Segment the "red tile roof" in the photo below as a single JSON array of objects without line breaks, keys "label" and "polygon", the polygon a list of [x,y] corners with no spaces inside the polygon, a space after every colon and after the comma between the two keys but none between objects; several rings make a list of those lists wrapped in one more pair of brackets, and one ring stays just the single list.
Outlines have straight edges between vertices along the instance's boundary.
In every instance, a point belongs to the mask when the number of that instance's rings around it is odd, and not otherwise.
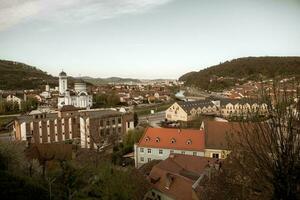
[{"label": "red tile roof", "polygon": [[153,167],[148,177],[154,188],[160,191],[170,197],[174,199],[181,200],[192,200],[192,186],[202,174],[209,163],[215,160],[211,158],[202,157],[187,155],[176,154],[172,154],[168,159],[162,161],[158,164]]},{"label": "red tile roof", "polygon": [[138,146],[141,147],[159,148],[166,149],[188,150],[193,151],[203,151],[205,147],[205,142],[204,141],[205,137],[204,135],[204,131],[200,130],[182,129],[160,128],[147,128],[143,136],[140,140]]}]

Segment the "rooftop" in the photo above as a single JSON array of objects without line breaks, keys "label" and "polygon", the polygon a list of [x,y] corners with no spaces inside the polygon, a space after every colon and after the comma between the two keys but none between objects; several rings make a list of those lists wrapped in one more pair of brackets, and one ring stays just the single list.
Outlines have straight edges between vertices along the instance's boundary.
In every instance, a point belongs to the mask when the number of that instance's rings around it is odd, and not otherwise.
[{"label": "rooftop", "polygon": [[181,106],[181,108],[184,110],[189,113],[193,108],[197,109],[199,107],[201,108],[210,106],[213,107],[214,105],[211,101],[205,100],[200,100],[196,101],[188,101],[184,102],[182,101],[177,103]]},{"label": "rooftop", "polygon": [[171,149],[185,150],[196,151],[203,151],[204,147],[204,131],[199,130],[185,129],[158,128],[147,128],[143,136],[140,140],[138,145],[140,146],[138,147],[149,147],[154,148]]},{"label": "rooftop", "polygon": [[153,167],[149,175],[149,178],[154,188],[177,200],[188,200],[192,199],[192,186],[197,180],[208,166],[209,162],[214,160],[211,158],[201,157],[188,155],[176,154],[171,154],[169,158],[159,163]]}]

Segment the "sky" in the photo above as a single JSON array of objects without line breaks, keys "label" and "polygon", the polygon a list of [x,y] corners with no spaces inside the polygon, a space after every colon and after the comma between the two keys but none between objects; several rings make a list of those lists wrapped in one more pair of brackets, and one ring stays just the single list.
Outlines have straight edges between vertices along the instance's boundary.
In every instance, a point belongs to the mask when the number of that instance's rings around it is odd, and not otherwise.
[{"label": "sky", "polygon": [[62,69],[72,76],[110,77],[114,76],[146,79],[163,78],[178,78],[185,73],[202,69],[229,60],[241,57],[254,56],[300,56],[300,0],[62,0],[0,0],[0,59],[11,60],[21,62],[35,66],[53,75],[57,75]]}]

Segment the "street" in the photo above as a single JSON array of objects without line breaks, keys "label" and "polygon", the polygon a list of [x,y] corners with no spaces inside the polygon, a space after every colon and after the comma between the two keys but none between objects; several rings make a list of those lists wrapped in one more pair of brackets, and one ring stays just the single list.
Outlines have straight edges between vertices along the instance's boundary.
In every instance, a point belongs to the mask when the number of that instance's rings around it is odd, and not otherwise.
[{"label": "street", "polygon": [[155,127],[160,127],[159,124],[159,123],[165,119],[165,111],[161,111],[163,112],[159,112],[152,114],[151,114],[144,116],[139,117],[139,123],[149,123],[150,126]]}]

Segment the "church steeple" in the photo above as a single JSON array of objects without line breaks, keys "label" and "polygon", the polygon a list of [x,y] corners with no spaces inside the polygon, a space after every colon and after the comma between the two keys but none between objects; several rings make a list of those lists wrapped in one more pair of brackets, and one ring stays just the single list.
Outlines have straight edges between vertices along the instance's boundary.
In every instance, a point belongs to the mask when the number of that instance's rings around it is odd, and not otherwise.
[{"label": "church steeple", "polygon": [[63,71],[62,70],[59,74],[59,94],[63,96],[68,88],[67,87],[67,74]]}]

